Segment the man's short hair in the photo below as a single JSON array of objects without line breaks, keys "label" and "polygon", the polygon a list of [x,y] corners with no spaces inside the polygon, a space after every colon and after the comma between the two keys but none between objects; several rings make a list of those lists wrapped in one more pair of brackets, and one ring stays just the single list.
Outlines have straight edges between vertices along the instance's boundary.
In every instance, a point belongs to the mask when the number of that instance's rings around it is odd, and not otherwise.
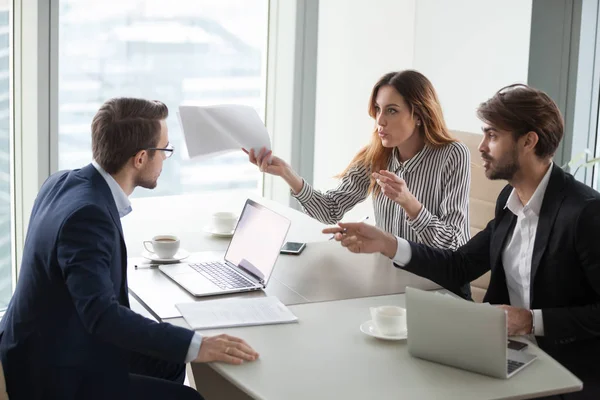
[{"label": "man's short hair", "polygon": [[[105,102],[94,116],[91,127],[92,131],[92,148],[94,160],[109,174],[114,174],[121,170],[128,160],[141,150],[156,147],[160,138],[161,127],[160,122],[168,117],[168,107],[161,102],[134,98],[114,98]],[[155,150],[148,151],[150,157],[154,156]]]},{"label": "man's short hair", "polygon": [[512,132],[516,139],[532,131],[536,133],[539,139],[535,149],[536,155],[541,158],[547,158],[553,156],[564,134],[564,120],[557,105],[545,92],[523,84],[514,84],[500,89],[492,98],[480,104],[477,110],[478,117],[483,121],[499,129]]}]

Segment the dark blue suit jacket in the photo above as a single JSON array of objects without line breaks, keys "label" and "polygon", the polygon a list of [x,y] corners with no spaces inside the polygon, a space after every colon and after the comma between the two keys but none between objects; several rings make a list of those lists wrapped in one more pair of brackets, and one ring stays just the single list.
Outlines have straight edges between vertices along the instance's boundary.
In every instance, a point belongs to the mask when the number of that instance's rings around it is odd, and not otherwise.
[{"label": "dark blue suit jacket", "polygon": [[[532,257],[530,295],[531,309],[542,309],[544,332],[544,337],[537,337],[539,346],[581,379],[584,383],[584,391],[566,398],[600,399],[600,193],[577,181],[555,164],[542,203]],[[452,288],[473,280],[491,270],[490,284],[483,301],[493,304],[511,304],[502,259],[502,253],[510,233],[514,228],[517,217],[504,207],[513,188],[507,185],[498,197],[494,221],[490,221],[485,229],[456,251],[447,251],[411,243],[411,261],[403,268],[418,275],[428,278],[446,287]]]},{"label": "dark blue suit jacket", "polygon": [[43,185],[33,207],[26,239],[20,273],[16,291],[0,324],[0,355],[6,376],[8,393],[11,399],[72,398],[119,398],[126,395],[127,389],[130,351],[134,351],[169,361],[183,363],[194,332],[164,323],[156,323],[129,310],[126,268],[127,255],[119,216],[111,191],[104,179],[91,164],[79,170],[58,173],[50,177]]}]

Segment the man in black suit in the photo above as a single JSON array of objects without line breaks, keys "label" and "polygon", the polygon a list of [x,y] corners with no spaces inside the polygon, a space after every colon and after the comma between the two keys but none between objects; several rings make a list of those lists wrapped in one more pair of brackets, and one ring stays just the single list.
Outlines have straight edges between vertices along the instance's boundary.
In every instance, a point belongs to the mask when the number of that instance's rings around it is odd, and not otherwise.
[{"label": "man in black suit", "polygon": [[17,287],[0,325],[0,357],[5,370],[7,389],[10,399],[103,399],[202,399],[196,391],[183,385],[186,362],[203,362],[220,361],[235,364],[255,360],[259,355],[242,340],[226,335],[201,337],[198,333],[166,323],[157,323],[130,311],[127,282],[127,256],[120,219],[132,210],[128,197],[138,185],[150,189],[155,188],[164,162],[175,150],[169,144],[166,120],[169,111],[163,103],[130,98],[119,98],[106,101],[92,121],[93,163],[77,170],[59,172],[48,178],[40,190],[32,210]]},{"label": "man in black suit", "polygon": [[[337,240],[351,251],[359,253],[380,252],[393,259],[396,266],[432,280],[445,287],[459,287],[491,270],[490,284],[484,300],[506,310],[508,335],[535,334],[538,345],[585,382],[583,391],[562,397],[572,399],[600,399],[600,194],[572,177],[551,161],[563,135],[564,123],[558,107],[545,93],[524,85],[513,85],[502,89],[478,108],[478,116],[484,122],[483,139],[479,148],[488,179],[506,179],[509,183],[498,196],[494,219],[465,245],[454,251],[436,249],[397,238],[370,225],[352,223],[326,229],[324,233],[334,233]],[[393,182],[382,178],[378,183],[387,191],[394,191]]]}]

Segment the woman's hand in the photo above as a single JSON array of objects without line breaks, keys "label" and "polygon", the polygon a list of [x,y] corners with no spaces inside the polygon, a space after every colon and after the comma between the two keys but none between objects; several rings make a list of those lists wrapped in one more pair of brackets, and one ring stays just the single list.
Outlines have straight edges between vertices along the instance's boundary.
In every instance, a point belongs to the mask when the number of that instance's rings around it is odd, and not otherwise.
[{"label": "woman's hand", "polygon": [[249,157],[249,161],[254,164],[258,166],[261,172],[268,173],[277,176],[283,176],[291,167],[283,160],[273,155],[271,150],[267,151],[263,146],[257,154],[255,153],[254,149],[247,150],[243,148],[242,149]]},{"label": "woman's hand", "polygon": [[282,177],[288,184],[294,193],[298,194],[302,189],[304,182],[302,178],[296,174],[288,163],[278,157],[272,155],[272,151],[262,147],[257,155],[253,149],[247,150],[243,148],[242,149],[249,157],[249,161],[259,167],[260,171],[276,176]]},{"label": "woman's hand", "polygon": [[381,188],[383,194],[401,206],[405,211],[410,219],[415,219],[421,210],[422,206],[420,202],[412,194],[408,188],[405,181],[392,172],[385,170],[381,170],[380,173],[373,173],[372,175],[376,180],[377,183]]}]

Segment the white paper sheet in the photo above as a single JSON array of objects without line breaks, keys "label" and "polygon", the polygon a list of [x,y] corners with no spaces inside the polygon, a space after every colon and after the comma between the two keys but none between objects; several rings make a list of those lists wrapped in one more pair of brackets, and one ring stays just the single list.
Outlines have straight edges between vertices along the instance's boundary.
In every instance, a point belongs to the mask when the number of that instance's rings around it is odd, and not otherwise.
[{"label": "white paper sheet", "polygon": [[204,329],[228,327],[258,325],[276,324],[296,322],[297,318],[286,306],[281,303],[279,299],[273,296],[257,298],[234,298],[187,303],[176,304],[183,317],[192,329]]},{"label": "white paper sheet", "polygon": [[189,158],[196,158],[204,156],[215,155],[244,148],[248,150],[253,149],[258,152],[263,146],[271,150],[270,138],[265,126],[257,113],[252,107],[241,105],[216,105],[214,106],[180,106],[177,114],[183,131]]}]

